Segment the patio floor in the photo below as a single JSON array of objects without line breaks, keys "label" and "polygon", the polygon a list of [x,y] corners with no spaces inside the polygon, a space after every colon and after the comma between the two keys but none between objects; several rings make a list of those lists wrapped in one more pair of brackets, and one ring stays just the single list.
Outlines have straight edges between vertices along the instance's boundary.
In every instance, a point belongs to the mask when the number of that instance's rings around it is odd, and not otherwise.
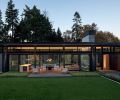
[{"label": "patio floor", "polygon": [[32,73],[27,76],[32,78],[33,77],[71,77],[71,75],[70,74],[58,73],[52,73],[48,72],[50,73]]}]

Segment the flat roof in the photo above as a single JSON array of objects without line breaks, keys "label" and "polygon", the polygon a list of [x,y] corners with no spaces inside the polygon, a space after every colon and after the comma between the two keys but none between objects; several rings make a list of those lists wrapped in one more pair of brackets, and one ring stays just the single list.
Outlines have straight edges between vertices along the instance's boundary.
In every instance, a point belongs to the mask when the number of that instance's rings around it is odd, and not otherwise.
[{"label": "flat roof", "polygon": [[0,43],[0,46],[120,46],[120,42],[113,43],[109,42],[104,42],[106,43],[101,42],[103,43],[93,42],[47,42],[33,43],[28,42],[26,43]]}]

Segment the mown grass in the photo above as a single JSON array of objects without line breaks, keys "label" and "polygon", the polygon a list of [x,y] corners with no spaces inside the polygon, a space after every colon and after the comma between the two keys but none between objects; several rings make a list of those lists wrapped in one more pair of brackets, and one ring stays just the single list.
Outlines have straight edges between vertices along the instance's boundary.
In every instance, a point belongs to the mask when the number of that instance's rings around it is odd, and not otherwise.
[{"label": "mown grass", "polygon": [[60,78],[27,78],[23,77],[17,78],[0,78],[0,100],[120,100],[120,85],[99,76],[91,76],[87,77],[83,76],[85,77],[78,77]]},{"label": "mown grass", "polygon": [[1,72],[0,77],[27,77],[29,73],[25,72],[4,72],[6,73],[2,73]]},{"label": "mown grass", "polygon": [[77,77],[82,76],[98,76],[100,75],[96,72],[85,72],[79,71],[81,72],[71,72],[69,73],[73,76],[79,76]]}]

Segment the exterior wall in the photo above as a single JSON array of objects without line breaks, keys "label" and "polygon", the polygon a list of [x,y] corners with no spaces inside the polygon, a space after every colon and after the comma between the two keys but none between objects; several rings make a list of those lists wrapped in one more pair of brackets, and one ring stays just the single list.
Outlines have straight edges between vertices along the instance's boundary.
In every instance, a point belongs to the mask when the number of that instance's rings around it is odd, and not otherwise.
[{"label": "exterior wall", "polygon": [[89,36],[88,35],[82,39],[82,42],[89,42]]},{"label": "exterior wall", "polygon": [[111,57],[111,69],[114,70],[120,70],[120,54],[112,54]]},{"label": "exterior wall", "polygon": [[82,40],[82,42],[95,42],[95,35],[89,35],[85,36]]},{"label": "exterior wall", "polygon": [[3,62],[2,57],[2,53],[0,53],[0,72],[2,72],[2,60]]},{"label": "exterior wall", "polygon": [[89,41],[91,42],[95,42],[95,35],[89,35]]},{"label": "exterior wall", "polygon": [[[7,45],[3,46],[3,51],[1,51],[0,56],[0,73],[1,71],[5,72],[10,70],[9,66],[10,66],[11,62],[13,66],[13,63],[10,61],[9,56],[9,55],[13,55],[16,57],[16,55],[20,55],[20,57],[14,58],[14,60],[17,60],[18,65],[24,63],[22,64],[26,63],[25,59],[27,59],[29,62],[29,56],[28,59],[24,56],[22,58],[21,55],[39,55],[37,56],[50,54],[54,55],[55,54],[59,54],[58,57],[61,60],[57,62],[60,64],[59,65],[66,67],[67,66],[68,68],[68,64],[71,65],[73,64],[74,66],[76,63],[80,66],[79,71],[81,68],[82,63],[84,67],[84,64],[81,58],[81,55],[89,55],[88,59],[90,59],[90,71],[95,71],[96,69],[96,54],[100,53],[98,54],[100,55],[99,57],[101,61],[101,62],[100,66],[103,67],[103,62],[104,64],[103,59],[105,57],[106,59],[110,58],[109,59],[109,60],[105,62],[108,62],[109,64],[108,68],[103,68],[105,69],[120,70],[120,44],[114,43],[110,44],[106,43],[89,43],[94,41],[94,36],[93,34],[87,35],[85,35],[87,36],[83,38],[83,40],[84,42],[88,42],[88,43],[76,43],[52,44],[28,44],[15,44]],[[66,62],[71,62],[66,59],[68,56],[65,58],[64,58],[65,55],[71,55],[69,60],[71,59],[74,63],[74,65],[72,61],[72,63],[68,63]],[[36,56],[34,58],[36,62],[37,58]],[[38,65],[35,61],[35,66]],[[76,62],[75,61],[77,61],[76,58],[78,59],[78,62]],[[103,55],[106,55],[106,56],[103,57]],[[106,63],[104,66],[107,66]],[[109,56],[107,55],[105,54],[109,54]],[[71,56],[74,55],[75,57]],[[61,61],[63,63],[60,63]],[[71,68],[72,69],[73,65]],[[77,54],[77,58],[76,56]],[[85,58],[84,56],[83,58]],[[18,60],[19,59],[21,60]],[[24,61],[21,61],[22,60]]]}]

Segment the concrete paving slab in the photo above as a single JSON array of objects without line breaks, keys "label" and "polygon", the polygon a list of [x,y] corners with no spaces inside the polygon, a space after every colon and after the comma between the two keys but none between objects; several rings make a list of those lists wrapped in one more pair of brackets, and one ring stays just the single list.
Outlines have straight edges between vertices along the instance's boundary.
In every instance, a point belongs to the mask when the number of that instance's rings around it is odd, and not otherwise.
[{"label": "concrete paving slab", "polygon": [[27,76],[32,78],[33,77],[71,77],[71,75],[69,74],[57,73],[32,73]]}]

